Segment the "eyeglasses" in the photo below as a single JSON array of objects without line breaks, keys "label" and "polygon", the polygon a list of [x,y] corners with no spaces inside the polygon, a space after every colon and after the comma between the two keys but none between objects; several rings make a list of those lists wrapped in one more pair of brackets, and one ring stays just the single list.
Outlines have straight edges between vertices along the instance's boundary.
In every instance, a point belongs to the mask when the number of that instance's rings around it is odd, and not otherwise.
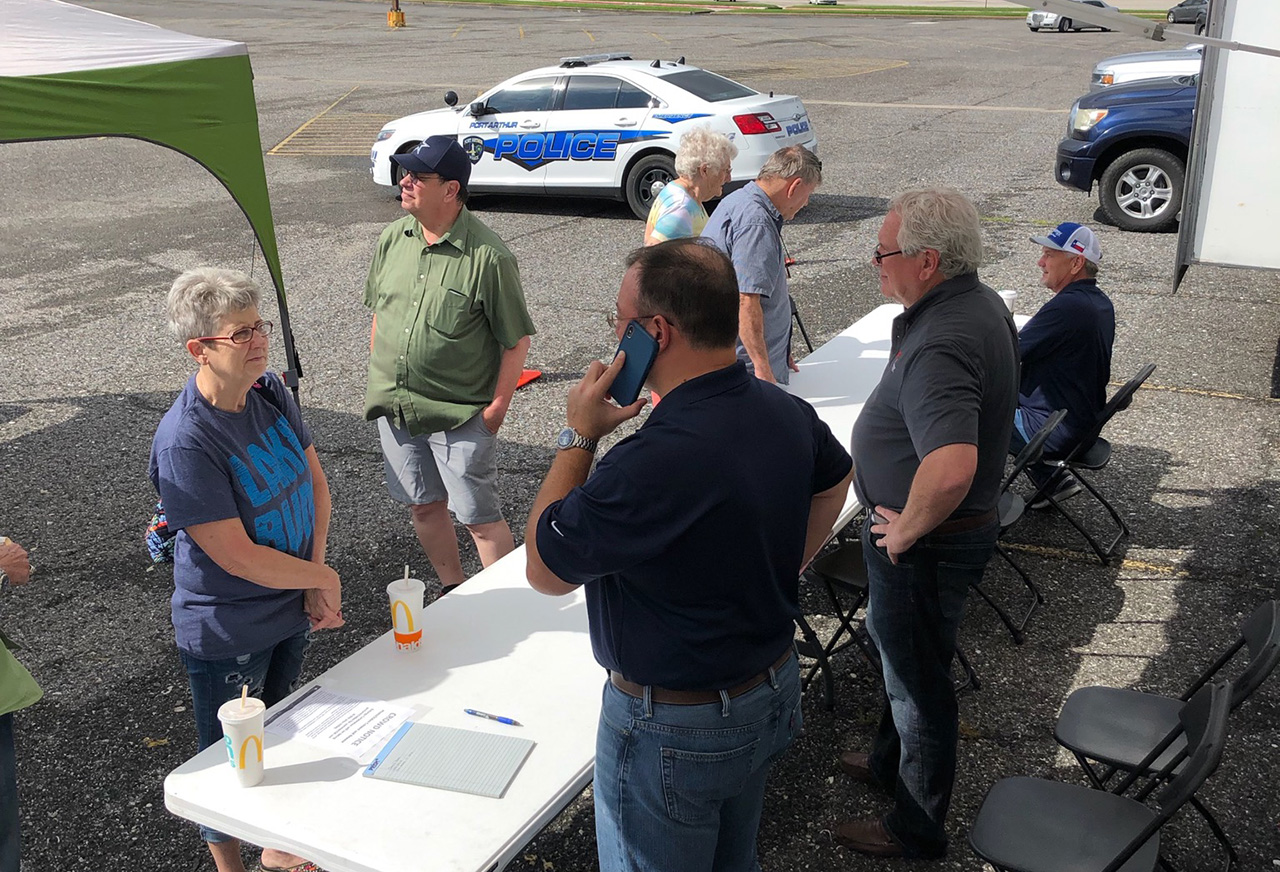
[{"label": "eyeglasses", "polygon": [[412,171],[406,171],[404,177],[414,184],[425,184],[427,180],[435,180],[444,181],[443,176],[433,173],[416,173]]},{"label": "eyeglasses", "polygon": [[274,325],[271,321],[259,321],[255,325],[243,327],[226,336],[216,336],[194,337],[198,341],[230,340],[233,344],[242,345],[251,341],[255,333],[265,337],[271,336]]},{"label": "eyeglasses", "polygon": [[877,249],[873,252],[872,259],[874,263],[878,266],[887,258],[897,255],[901,255],[904,251],[900,250],[896,250],[888,252],[880,252],[877,245]]},{"label": "eyeglasses", "polygon": [[611,312],[605,314],[606,321],[609,327],[615,330],[620,322],[628,322],[632,320],[643,321],[659,316],[656,314],[627,316],[625,318],[615,311]]}]

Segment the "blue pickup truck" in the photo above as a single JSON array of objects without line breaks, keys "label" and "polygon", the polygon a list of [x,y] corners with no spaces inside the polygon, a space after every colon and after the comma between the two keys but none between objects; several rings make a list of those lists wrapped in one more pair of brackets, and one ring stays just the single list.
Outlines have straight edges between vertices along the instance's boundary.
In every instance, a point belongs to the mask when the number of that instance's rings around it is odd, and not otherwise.
[{"label": "blue pickup truck", "polygon": [[1125,230],[1150,232],[1166,230],[1175,225],[1181,207],[1198,76],[1186,76],[1120,85],[1083,96],[1074,103],[1068,122],[1068,136],[1058,144],[1054,173],[1059,183],[1090,193],[1097,181],[1102,211],[1111,222]]}]

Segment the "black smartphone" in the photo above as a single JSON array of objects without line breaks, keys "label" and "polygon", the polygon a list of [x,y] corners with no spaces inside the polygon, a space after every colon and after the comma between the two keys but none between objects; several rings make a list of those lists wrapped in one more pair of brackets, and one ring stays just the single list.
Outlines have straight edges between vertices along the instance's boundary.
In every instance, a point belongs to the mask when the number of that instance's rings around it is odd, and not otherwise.
[{"label": "black smartphone", "polygon": [[610,387],[609,394],[620,406],[628,406],[636,401],[657,355],[659,348],[657,341],[643,328],[639,321],[633,320],[627,324],[618,348],[618,352],[625,352],[625,360],[622,368]]}]

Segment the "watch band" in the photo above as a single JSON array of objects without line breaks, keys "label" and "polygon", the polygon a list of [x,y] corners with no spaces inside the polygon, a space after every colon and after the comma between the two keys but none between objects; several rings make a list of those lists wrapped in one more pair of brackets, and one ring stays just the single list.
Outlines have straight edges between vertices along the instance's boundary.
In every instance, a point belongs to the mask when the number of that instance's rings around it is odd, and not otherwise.
[{"label": "watch band", "polygon": [[580,448],[592,453],[596,451],[598,440],[584,436],[570,427],[565,427],[560,433],[557,439],[557,447],[561,450],[573,448]]}]

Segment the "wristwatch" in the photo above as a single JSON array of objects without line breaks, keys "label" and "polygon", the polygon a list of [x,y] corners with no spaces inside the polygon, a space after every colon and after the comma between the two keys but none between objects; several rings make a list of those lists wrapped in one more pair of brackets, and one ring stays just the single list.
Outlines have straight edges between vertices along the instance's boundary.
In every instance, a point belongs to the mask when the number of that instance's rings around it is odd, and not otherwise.
[{"label": "wristwatch", "polygon": [[581,435],[571,427],[565,427],[559,434],[556,441],[557,448],[561,450],[573,448],[580,448],[592,453],[596,451],[598,440]]},{"label": "wristwatch", "polygon": [[8,573],[2,568],[0,568],[0,590],[7,588],[10,584],[10,579]]}]

